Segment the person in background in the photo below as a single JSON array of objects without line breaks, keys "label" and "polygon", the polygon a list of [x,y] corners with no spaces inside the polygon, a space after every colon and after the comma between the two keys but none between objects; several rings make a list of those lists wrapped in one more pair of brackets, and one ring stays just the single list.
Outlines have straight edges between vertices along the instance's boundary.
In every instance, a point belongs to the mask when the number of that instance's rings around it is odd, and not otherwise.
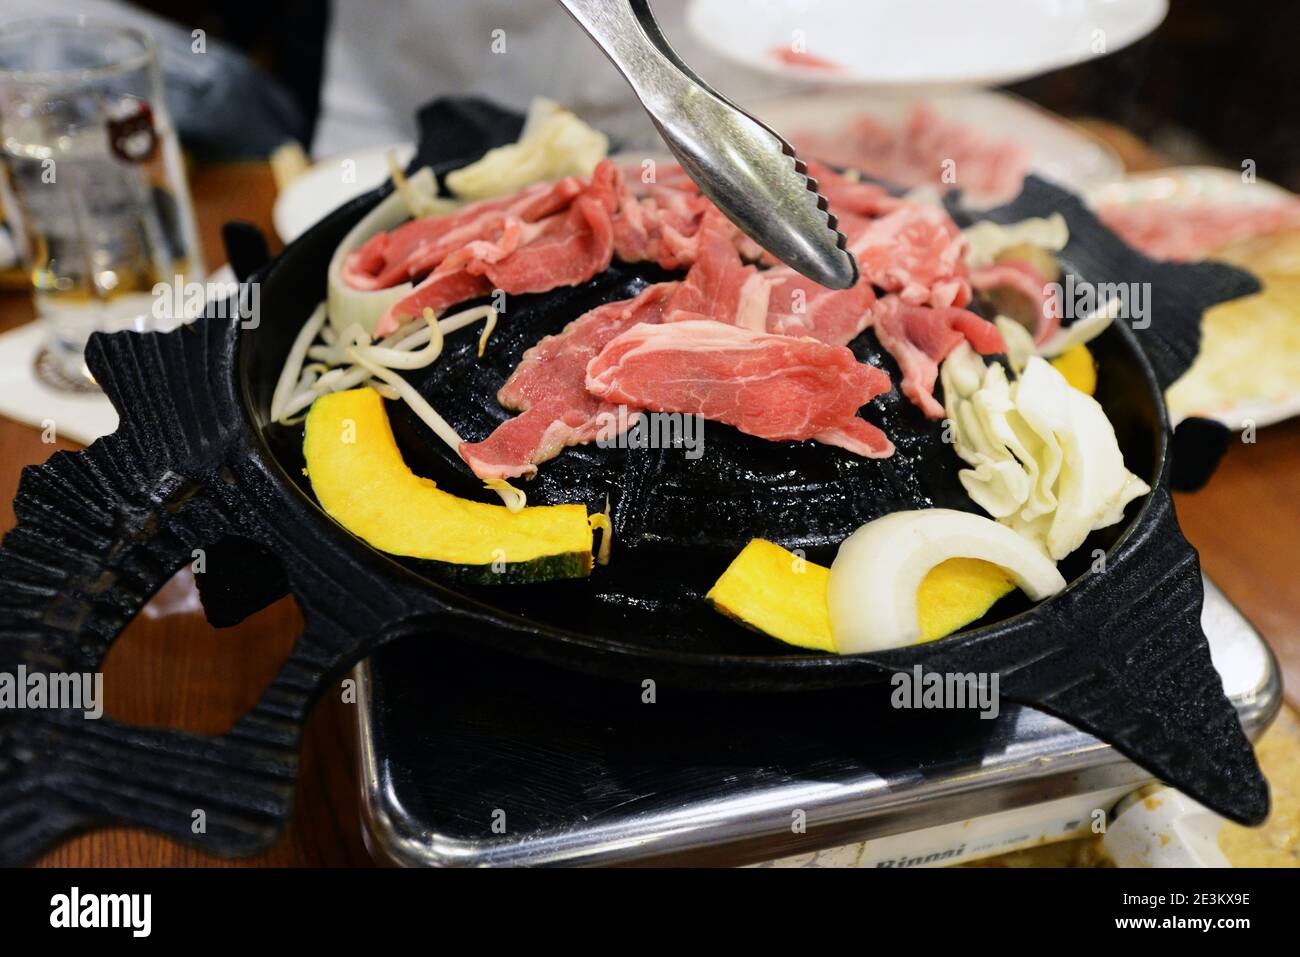
[{"label": "person in background", "polygon": [[[319,118],[311,151],[317,158],[368,146],[413,140],[415,110],[439,95],[474,93],[522,111],[537,94],[558,101],[629,146],[654,142],[652,130],[627,83],[573,19],[553,0],[386,0],[381,6],[370,0],[333,0],[330,7]],[[775,81],[725,63],[693,41],[685,27],[686,0],[654,0],[653,9],[664,32],[685,60],[725,95],[740,102],[786,89]]]}]

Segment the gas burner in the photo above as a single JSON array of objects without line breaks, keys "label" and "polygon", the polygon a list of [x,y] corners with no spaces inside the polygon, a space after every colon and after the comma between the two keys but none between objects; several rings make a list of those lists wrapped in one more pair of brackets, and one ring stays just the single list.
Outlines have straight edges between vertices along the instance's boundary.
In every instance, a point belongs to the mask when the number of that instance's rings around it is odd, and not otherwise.
[{"label": "gas burner", "polygon": [[[1152,777],[1109,746],[1053,717],[1026,707],[1005,703],[994,720],[982,720],[973,712],[896,711],[889,706],[890,686],[781,696],[677,692],[669,679],[656,680],[653,704],[643,686],[521,666],[518,659],[461,648],[450,655],[441,641],[411,639],[383,649],[358,669],[364,822],[368,847],[381,862],[418,866],[653,863],[739,865],[770,862],[888,867],[943,866],[1091,833],[1097,811],[1107,812]],[[1203,619],[1216,667],[1250,737],[1259,736],[1280,707],[1282,688],[1274,660],[1258,634],[1208,579]]]}]

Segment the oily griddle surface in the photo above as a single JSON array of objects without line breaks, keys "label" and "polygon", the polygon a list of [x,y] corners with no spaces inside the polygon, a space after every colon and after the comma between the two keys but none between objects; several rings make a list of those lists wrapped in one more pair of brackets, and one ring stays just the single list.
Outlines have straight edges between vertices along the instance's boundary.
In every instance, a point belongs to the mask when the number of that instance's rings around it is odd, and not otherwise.
[{"label": "oily griddle surface", "polygon": [[[482,597],[552,623],[670,640],[712,645],[718,650],[770,652],[784,646],[741,629],[708,608],[703,596],[726,566],[753,537],[767,538],[828,565],[840,541],[865,522],[893,511],[938,506],[976,511],[957,479],[960,460],[942,437],[942,423],[930,421],[897,390],[900,371],[869,330],[851,344],[859,359],[885,369],[895,386],[860,413],[885,430],[898,447],[893,457],[877,461],[814,442],[769,442],[717,423],[705,422],[702,455],[692,460],[683,448],[627,449],[587,445],[569,448],[541,466],[535,479],[514,483],[526,490],[530,505],[581,502],[591,511],[602,511],[608,495],[615,529],[612,562],[584,581],[479,588]],[[513,414],[499,405],[495,395],[529,347],[597,305],[633,297],[649,283],[675,277],[655,266],[617,264],[583,286],[509,298],[481,360],[476,356],[479,326],[448,335],[442,356],[430,367],[408,374],[410,380],[466,440],[480,440]],[[497,503],[449,447],[437,440],[404,402],[389,402],[388,409],[403,455],[412,469],[458,495]]]},{"label": "oily griddle surface", "polygon": [[[716,423],[704,423],[703,455],[691,460],[682,448],[642,449],[601,448],[593,444],[570,448],[540,467],[535,479],[521,483],[531,504],[583,503],[593,513],[610,504],[615,531],[612,564],[595,569],[590,579],[522,585],[473,586],[447,581],[457,590],[539,622],[659,648],[743,654],[799,654],[800,650],[750,632],[710,609],[703,596],[734,557],[753,538],[762,537],[802,553],[811,561],[829,565],[840,542],[863,523],[897,510],[942,506],[981,514],[958,482],[959,459],[944,438],[942,423],[929,420],[898,391],[901,371],[868,330],[850,345],[859,359],[886,370],[894,387],[858,413],[884,430],[897,447],[889,459],[869,459],[813,442],[768,442]],[[653,265],[617,263],[587,283],[538,294],[509,296],[483,357],[476,356],[480,325],[449,335],[439,360],[428,368],[407,373],[409,379],[466,440],[479,441],[513,414],[499,405],[495,395],[531,345],[599,305],[632,298],[649,283],[683,278]],[[519,117],[480,100],[439,100],[420,113],[420,149],[410,169],[430,166],[439,177],[518,135]],[[402,401],[387,403],[393,429],[409,467],[457,495],[492,503],[499,501]],[[299,470],[301,431],[273,429],[272,443],[293,479],[310,492]],[[1049,188],[1050,197],[1023,198],[999,213],[1016,220],[1058,206],[1061,194]],[[1027,605],[1017,592],[1000,602],[987,618],[995,621]],[[1150,397],[1125,388],[1121,394],[1149,415]],[[437,581],[437,567],[428,563],[406,562],[414,570]],[[1104,532],[1106,546],[1121,532],[1121,525]],[[1125,355],[1115,357],[1121,369],[1133,360]],[[951,209],[960,224],[970,220]]]},{"label": "oily griddle surface", "polygon": [[[770,442],[715,422],[705,422],[702,455],[692,460],[683,448],[643,449],[601,448],[594,443],[570,448],[540,466],[535,479],[514,482],[527,491],[530,504],[584,503],[593,511],[602,510],[608,494],[613,512],[616,541],[622,554],[652,550],[734,556],[751,538],[762,537],[821,555],[866,521],[898,509],[937,506],[975,510],[955,476],[960,463],[950,444],[943,443],[941,423],[930,421],[896,389],[902,375],[869,330],[852,343],[859,360],[884,368],[896,386],[863,409],[864,416],[884,429],[899,447],[892,457],[876,461],[815,442]],[[648,283],[669,277],[655,267],[616,265],[583,286],[539,295],[511,297],[482,358],[476,358],[477,327],[449,335],[441,358],[429,367],[410,374],[409,379],[468,441],[479,441],[514,414],[500,406],[495,395],[530,346],[600,304],[634,297]],[[482,485],[447,445],[437,442],[406,404],[394,402],[388,408],[409,464],[460,494],[483,498]]]}]

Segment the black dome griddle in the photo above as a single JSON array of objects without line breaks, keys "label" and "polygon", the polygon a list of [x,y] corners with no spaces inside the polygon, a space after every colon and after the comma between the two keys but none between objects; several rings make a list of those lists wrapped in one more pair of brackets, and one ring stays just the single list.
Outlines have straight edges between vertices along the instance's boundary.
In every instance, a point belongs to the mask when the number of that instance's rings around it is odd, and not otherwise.
[{"label": "black dome griddle", "polygon": [[[222,737],[134,727],[57,710],[0,712],[0,863],[22,862],[74,829],[104,824],[144,825],[218,854],[250,854],[270,844],[290,815],[302,722],[319,692],[377,646],[401,637],[430,642],[463,641],[599,675],[655,679],[659,689],[779,692],[874,686],[896,669],[999,673],[1003,697],[1058,716],[1114,745],[1133,761],[1230,819],[1255,824],[1268,814],[1267,788],[1213,666],[1200,625],[1202,590],[1198,559],[1178,528],[1170,500],[1171,431],[1161,395],[1196,356],[1202,310],[1258,288],[1249,276],[1226,266],[1156,264],[1122,244],[1071,195],[1032,177],[1017,201],[980,217],[1012,221],[1059,210],[1071,226],[1065,266],[1085,280],[1151,283],[1152,323],[1138,332],[1118,322],[1093,345],[1101,372],[1098,396],[1114,423],[1129,466],[1154,487],[1117,526],[1094,534],[1073,564],[1063,563],[1068,590],[1034,607],[1000,603],[985,622],[938,642],[871,655],[810,655],[744,631],[696,602],[700,585],[749,536],[798,528],[814,559],[862,515],[840,513],[841,527],[779,524],[771,530],[718,521],[687,550],[635,538],[657,495],[676,494],[679,504],[706,493],[668,459],[627,465],[614,481],[594,449],[572,450],[545,466],[529,497],[600,494],[599,473],[621,494],[615,563],[588,581],[475,589],[451,588],[373,550],[325,516],[308,493],[293,432],[267,424],[269,397],[289,344],[322,293],[328,260],[348,229],[389,190],[387,185],[340,208],[250,278],[260,284],[260,323],[253,329],[214,314],[169,334],[95,336],[87,360],[122,418],[118,431],[79,453],[56,453],[46,464],[26,469],[14,507],[20,522],[0,546],[0,672],[96,672],[112,642],[150,596],[201,548],[209,550],[207,573],[199,577],[210,619],[228,624],[291,589],[307,622],[289,660],[253,710]],[[445,172],[516,136],[521,119],[478,101],[438,101],[421,115],[423,145],[415,163]],[[510,306],[481,369],[455,365],[468,334],[451,338],[439,369],[476,375],[509,365],[511,319],[560,325],[644,277],[629,270]],[[798,444],[753,450],[721,428],[707,433],[705,458],[714,445],[756,471],[735,499],[745,501],[775,470],[818,466]],[[413,467],[453,485],[436,443],[420,440],[391,404],[395,430]],[[943,483],[914,475],[887,482],[875,505],[894,495],[945,503]],[[453,422],[483,410],[461,392],[464,409],[434,400]],[[734,514],[740,506],[715,497],[701,513]],[[206,810],[207,833],[191,832],[194,809]],[[1092,547],[1106,551],[1104,571],[1090,570]],[[908,415],[885,400],[869,416]],[[798,519],[800,495],[793,495],[786,518]],[[232,261],[246,257],[236,233]]]}]

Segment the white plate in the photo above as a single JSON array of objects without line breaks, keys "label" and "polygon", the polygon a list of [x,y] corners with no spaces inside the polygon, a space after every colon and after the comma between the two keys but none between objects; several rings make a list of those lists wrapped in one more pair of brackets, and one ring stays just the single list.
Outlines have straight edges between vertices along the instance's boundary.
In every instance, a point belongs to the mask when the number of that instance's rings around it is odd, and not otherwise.
[{"label": "white plate", "polygon": [[[855,86],[890,86],[940,84],[993,85],[1012,82],[1117,51],[1153,31],[1167,15],[1168,0],[861,0],[693,0],[687,10],[688,27],[698,40],[734,62],[783,78]],[[838,65],[836,70],[790,65],[773,55],[773,50],[792,49],[800,39],[806,52]]]},{"label": "white plate", "polygon": [[1256,429],[1270,426],[1300,416],[1300,393],[1275,401],[1243,401],[1204,416],[1219,422],[1235,432],[1240,432],[1252,425]]},{"label": "white plate", "polygon": [[925,96],[841,90],[757,102],[749,106],[755,115],[789,138],[803,131],[823,136],[835,135],[864,113],[891,124],[901,124],[917,102],[923,99],[937,115],[963,123],[992,139],[1014,139],[1029,149],[1029,170],[1080,194],[1119,179],[1123,174],[1123,164],[1111,149],[1057,116],[1018,97],[1006,94],[976,91]]},{"label": "white plate", "polygon": [[415,153],[414,144],[402,143],[368,149],[331,157],[319,161],[289,183],[276,199],[272,215],[274,227],[282,240],[288,244],[339,206],[379,185],[389,177],[387,155],[394,151],[400,166],[405,167]]},{"label": "white plate", "polygon": [[[1267,206],[1293,197],[1289,191],[1268,181],[1243,182],[1240,172],[1216,167],[1173,167],[1150,172],[1133,174],[1119,181],[1095,187],[1085,194],[1085,199],[1094,209],[1106,206],[1137,206],[1152,202],[1180,205],[1196,205],[1204,202],[1245,207]],[[1300,415],[1300,382],[1295,393],[1277,400],[1267,401],[1253,399],[1243,400],[1205,415],[1238,432],[1250,425],[1260,428]]]}]

